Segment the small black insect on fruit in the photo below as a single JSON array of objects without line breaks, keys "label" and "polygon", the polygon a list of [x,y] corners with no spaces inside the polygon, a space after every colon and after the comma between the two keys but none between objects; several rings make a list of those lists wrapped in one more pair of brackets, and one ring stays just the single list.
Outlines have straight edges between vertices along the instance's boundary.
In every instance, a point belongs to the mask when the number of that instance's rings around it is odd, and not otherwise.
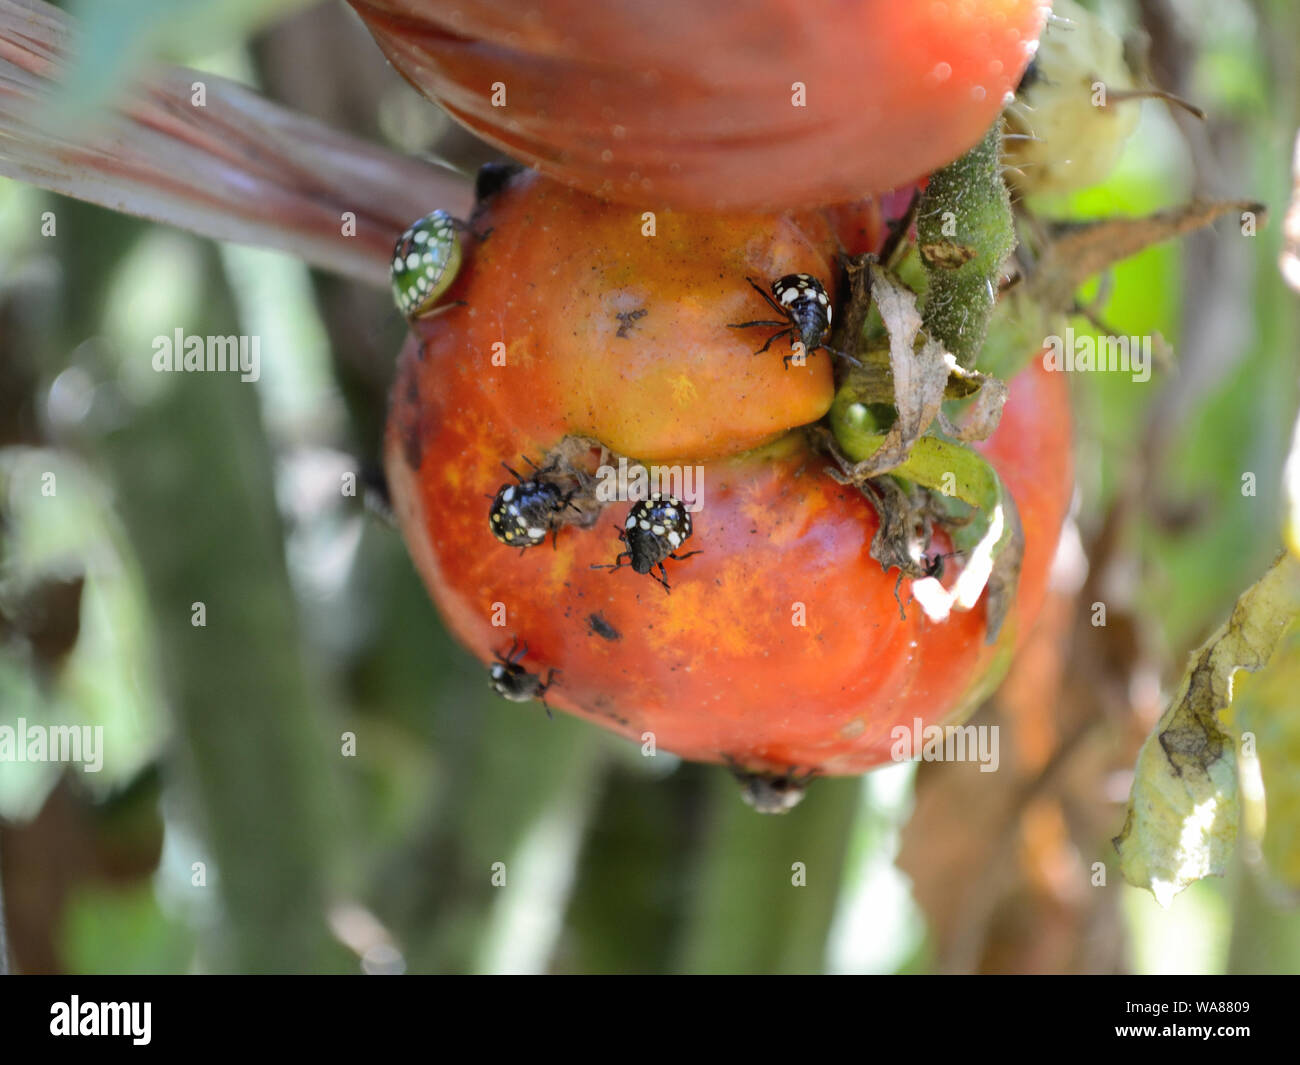
[{"label": "small black insect on fruit", "polygon": [[945,560],[960,556],[963,552],[955,551],[925,557],[923,564],[923,576],[942,580],[945,570]]},{"label": "small black insect on fruit", "polygon": [[480,205],[496,196],[502,190],[517,176],[526,169],[520,164],[512,161],[490,161],[482,164],[477,173],[475,183],[475,204]]},{"label": "small black insect on fruit", "polygon": [[[924,554],[919,562],[921,571],[919,575],[913,573],[913,579],[926,578],[933,578],[941,581],[945,572],[945,561],[950,558],[958,557],[962,552],[950,552],[929,556]],[[900,590],[903,579],[907,574],[900,568],[894,588],[894,596],[899,607],[901,620],[906,620],[906,610],[900,596]]]},{"label": "small black insect on fruit", "polygon": [[802,801],[808,784],[817,773],[813,769],[801,774],[794,767],[784,772],[747,770],[728,757],[727,761],[733,775],[741,785],[741,798],[759,813],[768,814],[784,814]]},{"label": "small black insect on fruit", "polygon": [[1037,56],[1034,56],[1026,67],[1015,90],[1016,95],[1020,95],[1041,81],[1046,81],[1043,77]]},{"label": "small black insect on fruit", "polygon": [[796,353],[795,343],[802,345],[805,356],[825,346],[825,341],[830,330],[832,315],[831,301],[824,287],[818,279],[809,274],[789,274],[781,277],[771,284],[771,295],[750,277],[746,279],[773,310],[783,317],[779,320],[756,320],[730,325],[736,329],[763,326],[782,327],[754,354],[763,354],[778,339],[789,335],[792,353],[782,358],[787,370]]},{"label": "small black insect on fruit", "polygon": [[528,671],[517,663],[527,654],[528,648],[526,643],[520,647],[517,638],[513,638],[510,650],[506,655],[496,654],[497,661],[491,665],[489,677],[491,687],[498,695],[512,702],[526,702],[536,699],[541,701],[549,718],[553,716],[550,708],[545,699],[545,693],[551,686],[558,671],[551,668],[544,682],[539,675]]},{"label": "small black insect on fruit", "polygon": [[[650,575],[670,591],[664,559],[681,561],[701,552],[693,551],[681,556],[676,552],[692,534],[692,524],[690,516],[682,502],[674,497],[655,493],[648,499],[636,502],[631,509],[624,527],[619,530],[619,539],[627,546],[627,550],[619,553],[614,564],[605,566],[597,565],[592,567],[616,570],[629,562],[636,573]],[[652,573],[657,566],[659,574]]]},{"label": "small black insect on fruit", "polygon": [[513,547],[526,548],[543,543],[548,532],[552,534],[554,544],[560,523],[560,514],[567,506],[576,509],[571,502],[574,492],[567,492],[554,482],[542,478],[556,469],[553,465],[541,470],[525,456],[533,471],[532,477],[525,478],[503,462],[503,466],[515,479],[516,483],[503,485],[495,495],[489,512],[489,522],[492,533],[502,543]]}]

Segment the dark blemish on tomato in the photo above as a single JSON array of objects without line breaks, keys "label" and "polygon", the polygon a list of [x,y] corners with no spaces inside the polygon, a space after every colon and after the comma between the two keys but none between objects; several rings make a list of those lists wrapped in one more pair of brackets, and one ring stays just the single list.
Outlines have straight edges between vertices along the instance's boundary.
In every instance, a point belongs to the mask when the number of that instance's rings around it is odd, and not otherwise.
[{"label": "dark blemish on tomato", "polygon": [[403,418],[400,430],[404,456],[409,467],[414,471],[419,471],[422,464],[423,452],[423,444],[418,415],[408,415]]},{"label": "dark blemish on tomato", "polygon": [[588,616],[587,621],[591,631],[606,640],[615,641],[622,639],[621,633],[606,620],[599,611]]},{"label": "dark blemish on tomato", "polygon": [[648,311],[644,307],[631,311],[620,312],[616,314],[616,319],[620,322],[620,326],[616,333],[617,338],[627,339],[630,330],[636,322],[647,315]]},{"label": "dark blemish on tomato", "polygon": [[421,430],[420,399],[417,374],[414,365],[408,362],[403,370],[404,378],[402,390],[404,402],[399,411],[398,430],[406,462],[413,471],[418,471],[422,463],[423,451],[423,436]]}]

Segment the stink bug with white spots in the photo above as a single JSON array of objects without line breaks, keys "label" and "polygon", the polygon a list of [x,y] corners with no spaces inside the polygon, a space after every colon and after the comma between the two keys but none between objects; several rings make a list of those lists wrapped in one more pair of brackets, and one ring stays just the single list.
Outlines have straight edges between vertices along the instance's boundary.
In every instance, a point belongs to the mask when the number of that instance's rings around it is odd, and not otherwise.
[{"label": "stink bug with white spots", "polygon": [[540,469],[525,456],[534,473],[528,480],[503,462],[503,466],[515,479],[517,483],[503,485],[495,495],[489,513],[489,522],[492,533],[501,543],[514,547],[525,548],[542,544],[548,532],[552,533],[554,544],[560,523],[559,515],[567,506],[576,509],[571,502],[573,492],[566,493],[558,484],[541,478],[555,468]]},{"label": "stink bug with white spots", "polygon": [[[614,564],[606,566],[597,565],[592,567],[616,570],[627,564],[623,560],[627,558],[636,573],[649,574],[667,590],[671,590],[663,563],[664,559],[683,560],[701,552],[694,551],[679,556],[676,552],[692,534],[691,519],[682,502],[674,497],[655,493],[649,499],[637,502],[631,509],[623,529],[619,529],[619,538],[629,549],[619,553]],[[659,572],[658,576],[652,572],[657,565]]]},{"label": "stink bug with white spots", "polygon": [[517,638],[512,638],[511,650],[505,655],[496,654],[497,661],[491,665],[489,673],[490,685],[497,694],[511,702],[526,702],[536,699],[542,702],[548,717],[553,717],[551,710],[544,697],[546,692],[552,686],[557,670],[551,668],[544,682],[539,675],[531,673],[518,664],[528,651],[527,643],[520,647]]},{"label": "stink bug with white spots", "polygon": [[795,353],[795,343],[801,344],[806,355],[810,355],[819,348],[825,348],[825,342],[831,326],[832,308],[830,299],[822,283],[811,275],[799,273],[782,276],[772,283],[770,295],[751,278],[746,279],[772,309],[783,317],[779,320],[755,320],[728,326],[737,329],[761,326],[778,326],[783,328],[768,338],[767,342],[754,354],[762,354],[770,348],[771,344],[782,337],[790,336],[791,354],[784,357],[783,362],[787,369]]},{"label": "stink bug with white spots", "polygon": [[438,209],[414,223],[396,241],[390,274],[394,299],[401,313],[409,319],[427,316],[455,279],[462,261],[461,241],[457,232],[458,223],[446,211]]}]

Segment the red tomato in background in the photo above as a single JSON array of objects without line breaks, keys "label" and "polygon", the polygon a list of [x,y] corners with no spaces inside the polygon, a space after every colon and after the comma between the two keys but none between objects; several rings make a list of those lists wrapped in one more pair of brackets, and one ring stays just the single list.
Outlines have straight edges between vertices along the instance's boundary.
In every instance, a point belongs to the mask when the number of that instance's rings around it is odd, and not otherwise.
[{"label": "red tomato in background", "polygon": [[648,209],[785,210],[847,202],[917,179],[971,147],[992,124],[1031,58],[1050,4],[1039,0],[746,0],[708,5],[689,0],[350,0],[398,72],[467,127],[519,160],[588,193]]},{"label": "red tomato in background", "polygon": [[[768,279],[796,269],[828,273],[834,241],[822,216],[663,215],[655,238],[642,236],[640,214],[527,175],[490,200],[474,226],[488,238],[468,245],[462,271],[446,298],[466,302],[418,323],[401,358],[389,422],[386,463],[396,511],[413,558],[452,632],[486,664],[518,642],[529,645],[522,666],[539,675],[561,670],[546,701],[633,738],[653,731],[658,747],[698,761],[732,760],[754,770],[858,773],[888,760],[892,726],[941,722],[987,688],[1038,611],[1071,489],[1070,429],[1064,380],[1036,366],[1016,379],[998,431],[983,448],[1016,498],[1027,541],[1016,605],[996,644],[986,646],[984,605],[936,624],[911,603],[902,619],[894,596],[896,577],[868,555],[878,518],[860,493],[833,482],[799,426],[819,420],[833,398],[829,359],[823,351],[786,371],[778,348],[756,357],[764,333],[728,329],[729,323],[764,315],[745,274]],[[624,548],[617,536],[631,503],[609,503],[591,528],[564,527],[555,542],[521,551],[499,543],[488,528],[488,499],[509,479],[499,464],[544,456],[568,434],[580,435],[647,463],[698,463],[704,490],[684,562],[667,561],[672,592],[633,570],[601,571]],[[645,311],[619,336],[620,312]]]}]

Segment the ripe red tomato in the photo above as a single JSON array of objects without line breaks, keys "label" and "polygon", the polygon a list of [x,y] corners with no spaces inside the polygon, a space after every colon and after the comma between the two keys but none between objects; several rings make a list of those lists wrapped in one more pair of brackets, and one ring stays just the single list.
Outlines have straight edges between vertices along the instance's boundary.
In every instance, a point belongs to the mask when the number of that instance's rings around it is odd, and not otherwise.
[{"label": "ripe red tomato", "polygon": [[[664,216],[656,237],[642,237],[639,214],[530,177],[517,181],[491,202],[475,226],[492,232],[466,249],[465,266],[447,298],[466,303],[419,322],[400,359],[385,455],[396,510],[413,559],[453,633],[487,664],[517,641],[529,645],[521,666],[539,675],[560,671],[546,701],[634,738],[653,731],[658,747],[698,761],[734,760],[750,767],[857,773],[888,760],[892,725],[939,721],[983,688],[1038,610],[1071,486],[1069,421],[1063,380],[1038,366],[1015,380],[999,431],[983,448],[1017,499],[1027,548],[1015,607],[995,645],[986,647],[984,607],[934,624],[913,603],[901,619],[894,580],[868,553],[877,515],[858,492],[833,482],[799,426],[820,418],[831,399],[830,366],[824,351],[786,371],[779,350],[753,355],[764,334],[727,328],[762,311],[745,273],[765,280],[791,270],[828,271],[827,235],[816,217]],[[614,562],[630,503],[610,503],[592,528],[564,527],[551,545],[515,550],[496,541],[488,526],[488,501],[526,454],[539,460],[569,433],[584,436],[648,463],[697,464],[704,491],[686,548],[701,554],[667,564],[672,594],[641,573],[592,569]],[[619,335],[619,313],[646,311]]]},{"label": "ripe red tomato", "polygon": [[595,437],[616,451],[648,461],[697,460],[747,449],[826,414],[834,394],[831,370],[826,358],[812,358],[803,369],[784,370],[780,357],[755,358],[763,332],[729,330],[726,324],[773,316],[745,281],[746,276],[769,279],[796,272],[811,273],[829,284],[836,244],[827,220],[815,211],[792,217],[658,213],[651,236],[640,211],[599,201],[530,173],[496,196],[475,228],[492,234],[474,250],[473,269],[464,269],[448,297],[468,305],[431,321],[426,356],[458,375],[470,374],[495,419],[521,433],[530,446],[575,432]]},{"label": "ripe red tomato", "polygon": [[394,66],[420,90],[489,142],[557,179],[595,195],[649,208],[788,210],[849,201],[911,181],[963,153],[990,127],[1031,57],[1050,4],[1041,0],[851,0],[819,4],[774,0],[703,4],[693,0],[549,0],[350,0]]}]

